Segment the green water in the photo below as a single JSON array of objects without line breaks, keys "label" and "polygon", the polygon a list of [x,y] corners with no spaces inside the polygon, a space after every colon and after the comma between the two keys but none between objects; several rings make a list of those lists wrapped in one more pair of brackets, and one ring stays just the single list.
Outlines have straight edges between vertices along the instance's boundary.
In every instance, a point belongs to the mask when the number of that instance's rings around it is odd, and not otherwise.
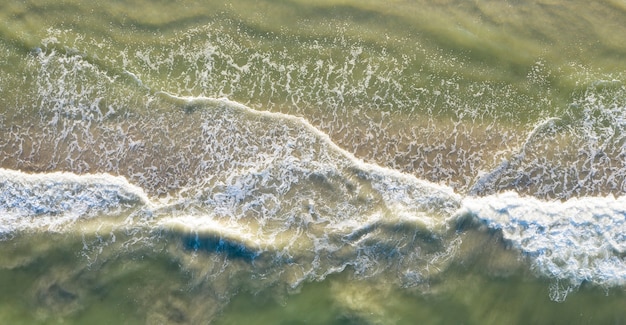
[{"label": "green water", "polygon": [[[14,324],[192,324],[209,322],[216,324],[242,324],[253,322],[260,324],[495,324],[507,323],[512,324],[534,323],[547,324],[594,324],[621,323],[626,320],[626,313],[622,307],[626,301],[626,293],[621,289],[605,289],[584,285],[571,294],[565,302],[559,303],[549,300],[549,288],[553,283],[511,266],[520,263],[513,252],[500,249],[502,245],[497,236],[484,237],[479,244],[485,251],[467,255],[428,283],[409,289],[402,289],[382,278],[360,280],[353,277],[350,269],[330,276],[321,282],[307,283],[289,293],[279,285],[261,289],[243,287],[226,302],[219,295],[219,290],[208,284],[197,284],[204,276],[184,268],[178,259],[161,248],[145,249],[138,253],[124,253],[124,248],[116,247],[114,254],[87,266],[89,252],[76,253],[87,239],[64,235],[44,235],[36,240],[17,238],[3,243],[1,311],[3,322]],[[15,263],[8,266],[7,259]]]},{"label": "green water", "polygon": [[[20,224],[12,214],[22,203],[1,197],[0,254],[0,324],[626,324],[626,294],[619,271],[612,282],[590,276],[579,283],[559,273],[546,274],[534,259],[547,250],[527,253],[479,218],[455,214],[465,196],[493,195],[507,190],[548,201],[623,195],[626,190],[626,121],[626,2],[622,0],[584,1],[533,0],[515,1],[297,1],[116,1],[104,3],[69,1],[6,1],[0,4],[0,168],[34,173],[65,172],[81,175],[104,173],[122,177],[143,190],[155,208],[138,199],[123,199],[97,213],[84,212],[66,226],[46,221],[72,214],[61,198],[34,200]],[[624,262],[623,237],[608,236],[612,261]],[[250,108],[200,99],[187,101],[179,96],[226,98]],[[455,195],[427,196],[439,190],[420,183],[421,179],[450,189]],[[80,185],[64,189],[65,198],[82,197]],[[406,175],[400,176],[363,164],[361,160]],[[13,192],[2,178],[0,191]],[[247,192],[238,177],[254,185]],[[49,193],[24,190],[24,196]],[[581,264],[596,266],[594,256]],[[46,181],[44,188],[65,181]],[[586,243],[570,242],[582,250]],[[557,260],[560,267],[572,260]]]}]

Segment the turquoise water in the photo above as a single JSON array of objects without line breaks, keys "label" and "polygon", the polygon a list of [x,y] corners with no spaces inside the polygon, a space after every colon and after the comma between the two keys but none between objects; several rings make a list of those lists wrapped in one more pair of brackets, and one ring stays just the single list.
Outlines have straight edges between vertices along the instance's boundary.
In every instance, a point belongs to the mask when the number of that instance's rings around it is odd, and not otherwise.
[{"label": "turquoise water", "polygon": [[625,6],[624,1],[477,1],[320,1],[294,1],[174,2],[120,1],[108,4],[37,1],[0,4],[0,131],[0,320],[13,324],[244,324],[381,324],[626,323],[624,287],[626,279],[626,151]]}]

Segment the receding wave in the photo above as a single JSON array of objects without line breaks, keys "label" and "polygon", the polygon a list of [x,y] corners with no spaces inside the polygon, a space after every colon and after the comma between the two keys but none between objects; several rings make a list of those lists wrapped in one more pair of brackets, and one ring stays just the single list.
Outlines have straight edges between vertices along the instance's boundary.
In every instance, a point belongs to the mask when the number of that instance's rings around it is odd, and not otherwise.
[{"label": "receding wave", "polygon": [[[193,133],[201,139],[192,141],[191,150],[205,152],[203,156],[195,155],[194,169],[179,169],[190,175],[176,174],[183,186],[162,199],[156,191],[149,195],[120,176],[61,173],[32,174],[2,169],[0,176],[2,187],[3,233],[25,230],[58,230],[78,219],[117,213],[122,209],[135,209],[128,220],[120,222],[117,228],[141,227],[142,238],[153,241],[174,236],[187,254],[203,254],[248,262],[250,267],[268,272],[279,268],[284,271],[279,281],[295,287],[305,280],[322,279],[329,274],[351,267],[361,276],[368,277],[394,269],[402,286],[413,286],[428,280],[433,270],[440,270],[453,261],[461,240],[453,227],[457,218],[471,215],[493,229],[502,231],[504,238],[531,260],[537,273],[568,284],[553,287],[552,298],[560,301],[575,287],[586,281],[607,287],[624,285],[624,217],[626,213],[622,197],[592,197],[574,198],[564,201],[546,201],[513,193],[463,197],[451,188],[421,180],[413,176],[364,162],[334,144],[329,137],[302,118],[279,113],[257,111],[229,100],[200,97],[182,97],[160,92],[161,98],[180,107],[192,107],[192,114],[180,110],[179,115],[194,114],[200,132]],[[506,166],[497,168],[477,181],[476,188],[498,176]],[[530,132],[529,139],[556,122],[549,119]],[[144,176],[134,175],[139,184],[151,184]],[[526,146],[517,157],[523,160]],[[139,150],[150,145],[143,140]]]},{"label": "receding wave", "polygon": [[128,183],[124,178],[101,174],[97,175],[78,175],[67,173],[29,174],[0,168],[0,212],[2,223],[0,227],[0,237],[21,230],[59,230],[63,226],[79,219],[120,213],[121,210],[143,205],[150,202],[142,190]]},{"label": "receding wave", "polygon": [[521,197],[513,191],[499,195],[482,197],[468,197],[463,200],[463,207],[460,213],[470,213],[484,222],[491,228],[501,230],[505,239],[531,259],[533,266],[540,274],[558,280],[566,280],[564,285],[552,287],[551,298],[561,301],[575,288],[585,282],[594,283],[603,287],[622,286],[626,284],[626,197],[594,197],[574,198],[567,201],[543,201],[530,197]]}]

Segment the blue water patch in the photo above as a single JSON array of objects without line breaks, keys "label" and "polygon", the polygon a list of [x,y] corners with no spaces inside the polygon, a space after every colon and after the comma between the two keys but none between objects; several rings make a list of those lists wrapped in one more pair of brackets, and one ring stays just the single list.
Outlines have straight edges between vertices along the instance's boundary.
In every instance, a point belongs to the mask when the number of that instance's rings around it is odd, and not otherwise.
[{"label": "blue water patch", "polygon": [[182,236],[183,247],[189,251],[222,254],[231,259],[237,259],[249,261],[253,261],[262,254],[259,250],[249,247],[244,244],[218,236],[211,234],[200,235],[200,234],[191,232]]}]

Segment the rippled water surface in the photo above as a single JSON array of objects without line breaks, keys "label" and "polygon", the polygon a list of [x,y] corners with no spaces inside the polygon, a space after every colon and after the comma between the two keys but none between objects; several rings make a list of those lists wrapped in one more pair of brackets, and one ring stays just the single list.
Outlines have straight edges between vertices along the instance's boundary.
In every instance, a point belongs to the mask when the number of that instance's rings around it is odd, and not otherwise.
[{"label": "rippled water surface", "polygon": [[97,3],[67,0],[0,3],[0,288],[0,320],[13,324],[401,324],[626,323],[626,198],[626,1],[582,1],[237,1],[229,3],[124,1]]}]

